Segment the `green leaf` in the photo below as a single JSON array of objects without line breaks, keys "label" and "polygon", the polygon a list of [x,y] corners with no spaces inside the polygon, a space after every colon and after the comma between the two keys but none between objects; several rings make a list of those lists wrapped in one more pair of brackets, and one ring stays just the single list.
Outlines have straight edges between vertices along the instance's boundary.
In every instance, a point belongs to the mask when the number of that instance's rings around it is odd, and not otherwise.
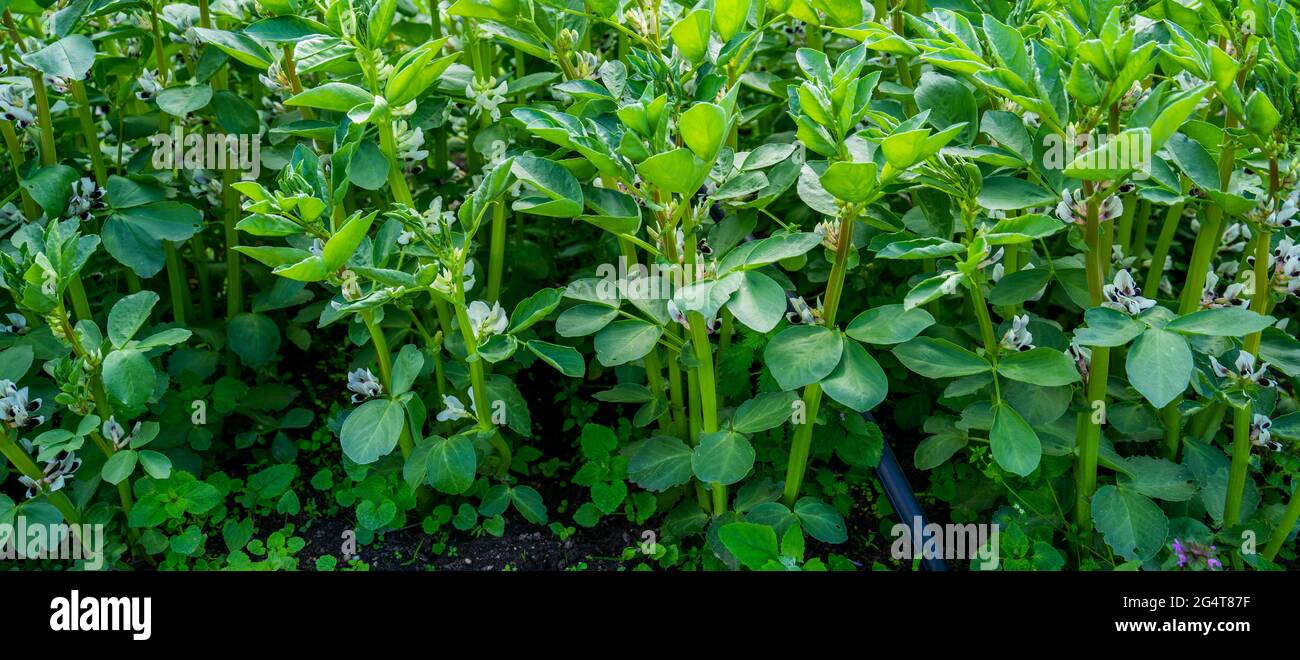
[{"label": "green leaf", "polygon": [[103,379],[106,392],[115,403],[128,409],[141,409],[152,394],[156,381],[156,371],[145,355],[135,349],[123,349],[110,352],[103,362]]},{"label": "green leaf", "polygon": [[732,431],[720,431],[712,433],[703,433],[699,435],[700,441],[692,456],[692,468],[695,475],[701,482],[728,485],[741,481],[752,469],[755,459],[755,451],[746,436]]},{"label": "green leaf", "polygon": [[999,360],[996,367],[998,374],[1014,380],[1041,386],[1060,386],[1070,384],[1081,380],[1073,359],[1061,352],[1047,347],[1037,347],[1026,351],[1005,353]]},{"label": "green leaf", "polygon": [[84,35],[74,34],[66,36],[39,50],[22,56],[22,61],[49,76],[75,80],[84,80],[94,64],[96,52],[92,41]]},{"label": "green leaf", "polygon": [[870,309],[861,313],[851,321],[845,331],[848,336],[856,340],[877,345],[889,345],[901,343],[911,339],[934,324],[935,320],[926,310],[919,308],[905,310],[903,305],[891,304]]},{"label": "green leaf", "polygon": [[1106,485],[1097,490],[1092,499],[1091,507],[1094,525],[1103,535],[1106,542],[1118,555],[1130,560],[1148,560],[1163,548],[1168,534],[1169,521],[1158,505],[1144,495],[1121,487]]},{"label": "green leaf", "polygon": [[417,98],[438,81],[439,77],[460,57],[459,51],[442,57],[438,57],[447,39],[443,38],[428,42],[402,56],[394,66],[394,69],[386,84],[384,96],[390,106],[402,106]]},{"label": "green leaf", "polygon": [[1277,321],[1273,317],[1261,315],[1253,311],[1239,307],[1223,307],[1195,311],[1171,321],[1165,326],[1166,330],[1187,334],[1227,337],[1243,337],[1263,330]]},{"label": "green leaf", "polygon": [[873,408],[885,399],[888,391],[888,381],[878,362],[857,342],[851,341],[844,343],[841,359],[834,371],[820,382],[822,389],[830,398],[857,412],[865,412]]},{"label": "green leaf", "polygon": [[730,41],[734,36],[744,28],[751,6],[751,0],[715,0],[713,22],[719,34],[724,42]]},{"label": "green leaf", "polygon": [[108,321],[108,337],[114,348],[120,348],[130,341],[149,318],[153,308],[159,300],[159,296],[154,292],[145,290],[123,297],[110,310]]},{"label": "green leaf", "polygon": [[104,481],[115,485],[130,477],[136,466],[139,456],[135,450],[125,449],[116,452],[105,462],[101,470],[101,475]]},{"label": "green leaf", "polygon": [[737,321],[762,334],[771,331],[782,319],[787,307],[787,300],[783,287],[769,276],[753,270],[747,270],[730,276],[738,279],[739,285],[726,305]]},{"label": "green leaf", "polygon": [[1037,294],[1047,285],[1051,277],[1051,271],[1046,268],[1029,268],[1006,275],[994,286],[988,297],[988,302],[993,305],[1020,305]]},{"label": "green leaf", "polygon": [[19,344],[0,351],[0,380],[7,380],[16,383],[28,372],[34,360],[34,352],[31,345]]},{"label": "green leaf", "polygon": [[871,162],[857,163],[837,160],[825,169],[820,178],[820,182],[825,190],[841,200],[852,203],[858,203],[867,200],[877,187],[876,164]]},{"label": "green leaf", "polygon": [[583,195],[581,187],[576,178],[564,167],[547,159],[530,156],[514,157],[510,172],[517,178],[533,187],[541,195],[525,193],[511,205],[513,209],[528,214],[556,217],[573,217],[581,214],[583,209]]},{"label": "green leaf", "polygon": [[776,532],[769,526],[746,522],[733,522],[721,527],[718,534],[721,541],[728,551],[742,564],[752,570],[762,570],[765,565],[773,561],[779,561],[780,557]]},{"label": "green leaf", "polygon": [[347,83],[335,82],[330,82],[314,88],[303,91],[286,100],[285,104],[289,106],[306,107],[327,110],[344,113],[361,104],[373,102],[374,96],[362,88]]},{"label": "green leaf", "polygon": [[192,29],[198,37],[207,43],[215,46],[223,52],[238,61],[258,69],[266,70],[274,60],[271,54],[254,39],[243,33],[218,30],[199,27],[193,27]]},{"label": "green leaf", "polygon": [[559,304],[563,297],[564,290],[557,288],[550,288],[541,290],[519,303],[514,309],[511,315],[508,333],[513,334],[520,333],[548,316]]},{"label": "green leaf", "polygon": [[878,257],[884,259],[915,260],[940,258],[966,252],[966,246],[936,237],[923,237],[921,238],[897,240],[885,245],[878,253]]},{"label": "green leaf", "polygon": [[563,311],[557,318],[555,323],[556,333],[562,337],[579,337],[589,335],[598,331],[605,327],[615,318],[619,315],[617,308],[603,305],[585,303],[576,305]]},{"label": "green leaf", "polygon": [[692,450],[681,439],[670,436],[655,436],[643,443],[631,457],[628,463],[628,475],[633,482],[642,488],[658,492],[689,482],[693,474],[692,461]]},{"label": "green leaf", "polygon": [[931,71],[923,74],[914,92],[914,97],[918,110],[929,112],[927,121],[931,126],[941,130],[957,124],[966,124],[959,141],[969,144],[976,134],[978,125],[978,109],[972,90],[952,77]]},{"label": "green leaf", "polygon": [[801,527],[811,536],[821,542],[832,544],[842,543],[847,540],[847,529],[842,516],[836,509],[818,499],[810,497],[804,497],[797,501],[794,508],[794,514],[798,517]]},{"label": "green leaf", "polygon": [[188,240],[202,228],[202,214],[190,205],[173,201],[162,201],[129,208],[120,208],[105,222],[102,232],[104,247],[119,262],[129,267],[141,278],[152,277],[160,272],[164,264],[162,241],[182,242]]},{"label": "green leaf", "polygon": [[699,174],[709,166],[694,155],[691,150],[685,147],[654,155],[637,165],[637,171],[644,179],[661,191],[682,194],[693,194],[699,186]]},{"label": "green leaf", "polygon": [[473,485],[477,468],[477,457],[472,440],[467,435],[461,434],[444,439],[435,438],[429,450],[426,471],[429,484],[439,491],[448,494],[461,494]]},{"label": "green leaf", "polygon": [[639,359],[654,349],[662,333],[662,327],[639,319],[625,319],[610,324],[595,335],[594,344],[598,361],[605,367],[615,366]]},{"label": "green leaf", "polygon": [[1051,191],[1024,180],[1009,176],[997,176],[984,179],[983,185],[977,198],[980,205],[984,208],[998,210],[1020,210],[1028,208],[1053,204],[1059,201],[1058,196]]},{"label": "green leaf", "polygon": [[1118,480],[1121,487],[1138,492],[1144,495],[1169,501],[1185,501],[1190,499],[1198,492],[1192,471],[1186,466],[1158,458],[1143,456],[1133,456],[1125,459],[1125,463],[1130,468],[1131,473],[1118,472]]},{"label": "green leaf", "polygon": [[325,267],[329,271],[334,271],[343,266],[352,255],[365,237],[376,215],[374,212],[364,215],[357,214],[353,216],[327,240],[323,248],[322,257]]},{"label": "green leaf", "polygon": [[528,350],[551,366],[557,369],[566,376],[577,378],[582,378],[585,374],[585,363],[581,354],[575,348],[550,343],[538,340],[529,340],[526,344]]},{"label": "green leaf", "polygon": [[917,337],[895,347],[892,352],[907,368],[927,378],[948,378],[972,375],[990,370],[990,365],[981,357],[946,340],[927,337]]},{"label": "green leaf", "polygon": [[349,182],[365,190],[379,190],[387,184],[391,164],[380,148],[373,140],[365,139],[358,143],[347,162],[346,174]]},{"label": "green leaf", "polygon": [[517,511],[528,521],[537,525],[543,525],[547,523],[547,510],[540,494],[532,487],[524,485],[512,487],[510,494],[511,501]]},{"label": "green leaf", "polygon": [[706,163],[712,163],[716,157],[719,149],[726,137],[728,127],[726,110],[714,103],[697,103],[680,115],[679,131],[683,140],[693,153]]},{"label": "green leaf", "polygon": [[207,106],[213,98],[213,89],[206,84],[185,84],[164,89],[157,97],[158,107],[172,116],[183,118],[190,114]]},{"label": "green leaf", "polygon": [[913,461],[915,467],[920,470],[930,470],[943,464],[957,452],[968,444],[968,438],[964,435],[953,432],[946,432],[927,437],[919,444],[914,452]]},{"label": "green leaf", "polygon": [[231,348],[245,365],[254,368],[259,368],[268,364],[275,355],[281,341],[279,329],[274,320],[265,315],[252,313],[242,313],[235,316],[227,325],[227,333]]},{"label": "green leaf", "polygon": [[606,515],[614,513],[627,497],[627,485],[622,481],[614,481],[612,482],[598,482],[591,487],[593,503]]},{"label": "green leaf", "polygon": [[793,325],[774,336],[764,349],[764,362],[781,389],[792,390],[820,381],[832,373],[840,361],[843,350],[843,339],[839,331],[821,326],[805,325]]},{"label": "green leaf", "polygon": [[390,453],[397,444],[403,427],[404,411],[400,403],[387,399],[373,399],[363,403],[348,415],[340,431],[341,444],[344,454],[355,463],[363,465],[374,462]]},{"label": "green leaf", "polygon": [[1041,442],[1034,430],[1009,404],[1003,403],[995,406],[993,423],[989,438],[994,459],[1003,469],[1023,477],[1028,476],[1038,467],[1042,454]]},{"label": "green leaf", "polygon": [[1079,344],[1086,346],[1101,347],[1111,347],[1122,346],[1142,334],[1146,328],[1145,324],[1120,311],[1105,307],[1089,308],[1085,313],[1086,327],[1075,330],[1075,337]]},{"label": "green leaf", "polygon": [[29,177],[21,180],[20,185],[45,212],[48,217],[55,218],[62,217],[67,207],[72,191],[72,187],[80,178],[77,170],[66,165],[57,164],[43,167],[37,170]]},{"label": "green leaf", "polygon": [[741,433],[752,434],[774,428],[790,420],[793,412],[792,405],[798,396],[793,392],[765,392],[741,404],[733,415],[730,428]]},{"label": "green leaf", "polygon": [[425,361],[423,352],[412,344],[406,344],[401,347],[396,358],[393,362],[390,395],[396,397],[409,391],[424,366]]},{"label": "green leaf", "polygon": [[1184,392],[1190,381],[1193,369],[1193,356],[1187,340],[1181,336],[1167,330],[1150,327],[1139,336],[1130,349],[1126,361],[1126,370],[1130,384],[1156,408],[1162,408]]},{"label": "green leaf", "polygon": [[707,8],[699,8],[684,16],[674,23],[670,32],[674,44],[686,59],[693,64],[699,64],[707,55],[710,33],[710,14]]},{"label": "green leaf", "polygon": [[1065,228],[1064,224],[1056,217],[1039,214],[1029,214],[1001,220],[983,236],[988,245],[1006,245],[1026,243],[1053,235]]}]

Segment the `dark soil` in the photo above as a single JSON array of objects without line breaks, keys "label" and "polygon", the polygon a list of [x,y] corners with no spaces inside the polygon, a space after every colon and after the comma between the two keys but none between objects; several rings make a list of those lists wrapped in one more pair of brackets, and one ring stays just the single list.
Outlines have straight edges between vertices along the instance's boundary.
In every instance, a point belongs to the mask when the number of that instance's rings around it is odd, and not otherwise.
[{"label": "dark soil", "polygon": [[[440,555],[429,549],[434,539],[417,528],[387,532],[381,540],[360,549],[360,559],[373,570],[393,570],[499,571],[508,569],[531,571],[587,570],[618,570],[621,565],[618,559],[624,549],[635,543],[631,530],[618,528],[617,520],[610,518],[591,529],[580,529],[567,540],[562,541],[548,530],[530,525],[522,520],[508,520],[506,534],[498,538],[486,534],[475,537],[454,531],[446,552]],[[309,529],[299,533],[308,543],[298,555],[301,569],[312,570],[318,557],[325,555],[339,556],[343,532],[353,528],[353,523],[345,518],[317,519]]]}]

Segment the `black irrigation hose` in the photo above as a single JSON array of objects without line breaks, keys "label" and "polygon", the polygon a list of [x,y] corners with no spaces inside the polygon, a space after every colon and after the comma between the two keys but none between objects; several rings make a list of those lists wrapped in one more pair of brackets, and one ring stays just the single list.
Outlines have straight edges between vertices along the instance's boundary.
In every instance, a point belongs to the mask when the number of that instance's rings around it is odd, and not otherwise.
[{"label": "black irrigation hose", "polygon": [[[924,514],[911,486],[888,441],[883,440],[881,457],[876,470],[876,476],[885,492],[887,498],[903,524],[911,527],[913,521],[920,520],[920,528],[924,529],[926,522]],[[927,558],[923,556],[921,563],[926,571],[947,571],[948,567],[942,557]],[[869,412],[863,415],[867,421],[875,421]]]}]

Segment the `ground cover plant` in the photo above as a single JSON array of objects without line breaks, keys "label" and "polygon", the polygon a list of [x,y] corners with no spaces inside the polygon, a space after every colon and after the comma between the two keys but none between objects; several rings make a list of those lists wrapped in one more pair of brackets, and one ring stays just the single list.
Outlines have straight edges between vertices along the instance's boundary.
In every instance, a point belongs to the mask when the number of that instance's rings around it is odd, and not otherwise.
[{"label": "ground cover plant", "polygon": [[[1300,513],[1295,298],[1300,288],[1299,30],[1294,2],[1244,1],[873,0],[432,0],[1,1],[0,128],[7,156],[0,174],[0,519],[105,525],[108,567],[207,570],[501,569],[916,570],[916,561],[889,552],[897,517],[873,475],[886,441],[901,458],[931,521],[998,524],[1002,570],[1279,570],[1294,562]],[[51,568],[53,559],[6,565]]]}]

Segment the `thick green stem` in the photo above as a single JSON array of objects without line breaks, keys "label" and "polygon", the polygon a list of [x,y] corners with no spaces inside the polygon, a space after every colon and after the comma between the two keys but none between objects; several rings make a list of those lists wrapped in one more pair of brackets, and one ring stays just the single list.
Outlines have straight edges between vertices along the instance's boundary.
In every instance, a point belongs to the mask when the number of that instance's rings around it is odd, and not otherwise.
[{"label": "thick green stem", "polygon": [[489,267],[488,280],[486,292],[487,302],[492,303],[499,301],[503,281],[504,257],[507,232],[507,223],[503,203],[497,202],[493,208],[493,215],[491,223]]},{"label": "thick green stem", "polygon": [[[1105,418],[1105,398],[1109,367],[1110,349],[1105,347],[1093,347],[1086,393],[1088,409],[1079,414],[1086,416],[1082,436],[1078,438],[1078,452],[1076,466],[1076,524],[1081,534],[1086,535],[1091,529],[1091,514],[1090,499],[1096,487],[1098,458],[1101,434],[1101,426]],[[1103,254],[1099,216],[1099,203],[1092,194],[1094,188],[1089,181],[1084,183],[1084,193],[1088,196],[1085,232],[1088,252],[1085,256],[1090,304],[1095,307],[1102,303],[1103,265],[1109,263],[1109,251]]]},{"label": "thick green stem", "polygon": [[1165,429],[1166,454],[1168,459],[1176,462],[1181,443],[1181,428],[1182,418],[1178,398],[1161,409],[1161,414]]},{"label": "thick green stem", "polygon": [[[793,435],[783,495],[786,505],[791,508],[798,498],[807,467],[813,432],[823,391],[817,383],[805,386],[802,397],[805,422],[797,426]],[[827,282],[826,295],[823,306],[823,326],[838,329],[836,319],[852,248],[853,232],[858,212],[857,208],[851,205],[846,208],[842,218],[834,262]]]},{"label": "thick green stem", "polygon": [[57,163],[57,154],[48,94],[44,82],[43,76],[40,72],[36,72],[31,75],[37,109],[37,119],[40,126],[40,156],[42,165],[49,166]]},{"label": "thick green stem", "polygon": [[1297,487],[1293,491],[1283,517],[1274,531],[1263,553],[1264,558],[1273,561],[1300,518],[1300,481],[1296,481]]},{"label": "thick green stem", "polygon": [[1163,276],[1166,259],[1168,255],[1182,215],[1184,204],[1180,202],[1169,207],[1164,219],[1155,249],[1152,254],[1151,261],[1143,287],[1144,291],[1155,292],[1159,290],[1159,283]]},{"label": "thick green stem", "polygon": [[190,304],[189,290],[186,282],[187,276],[175,245],[170,241],[164,241],[164,253],[174,322],[181,326],[185,326]]},{"label": "thick green stem", "polygon": [[87,296],[82,282],[79,275],[74,275],[69,282],[67,289],[73,304],[74,312],[78,321],[84,320],[93,321],[93,317]]},{"label": "thick green stem", "polygon": [[[391,353],[385,336],[382,329],[375,320],[372,310],[361,311],[362,319],[368,330],[377,355],[377,360],[380,371],[380,379],[386,393],[392,396],[392,372]],[[414,446],[406,416],[403,415],[402,429],[399,438],[399,444],[404,457],[409,455]]]},{"label": "thick green stem", "polygon": [[1223,516],[1223,529],[1230,529],[1240,522],[1242,500],[1249,467],[1251,442],[1249,437],[1252,418],[1252,408],[1249,403],[1243,406],[1233,408],[1233,420],[1234,430],[1233,434],[1232,457]]},{"label": "thick green stem", "polygon": [[504,440],[491,419],[492,411],[491,402],[487,399],[486,373],[483,360],[477,355],[477,339],[465,306],[458,303],[455,307],[456,319],[465,344],[473,391],[474,406],[477,410],[477,417],[479,428],[492,434],[490,442],[500,455],[501,460],[496,477],[505,478],[508,474],[512,459],[512,452],[508,444]]},{"label": "thick green stem", "polygon": [[[697,312],[689,312],[688,317],[695,356],[699,364],[696,370],[699,387],[701,415],[701,433],[714,433],[718,431],[718,402],[714,362],[711,345],[703,316]],[[727,487],[720,483],[715,482],[711,485],[713,496],[713,515],[719,515],[728,509]]]},{"label": "thick green stem", "polygon": [[[1221,206],[1214,204],[1209,207],[1196,240],[1186,279],[1181,294],[1179,314],[1187,314],[1197,309],[1208,272],[1214,256],[1218,249],[1223,227],[1224,210]],[[1228,190],[1234,165],[1235,151],[1230,132],[1225,130],[1218,161],[1221,190]],[[1233,117],[1230,113],[1225,123],[1225,129],[1230,129],[1235,123]]]},{"label": "thick green stem", "polygon": [[[25,161],[22,148],[12,123],[0,119],[0,133],[4,139],[14,173],[15,180],[21,179],[21,167]],[[40,211],[34,200],[26,189],[20,187],[19,191],[25,216],[31,219],[39,218]]]},{"label": "thick green stem", "polygon": [[69,85],[74,99],[77,104],[77,111],[83,134],[91,160],[95,179],[98,186],[105,186],[108,176],[103,156],[101,152],[96,129],[84,82],[77,80],[72,80]]}]

